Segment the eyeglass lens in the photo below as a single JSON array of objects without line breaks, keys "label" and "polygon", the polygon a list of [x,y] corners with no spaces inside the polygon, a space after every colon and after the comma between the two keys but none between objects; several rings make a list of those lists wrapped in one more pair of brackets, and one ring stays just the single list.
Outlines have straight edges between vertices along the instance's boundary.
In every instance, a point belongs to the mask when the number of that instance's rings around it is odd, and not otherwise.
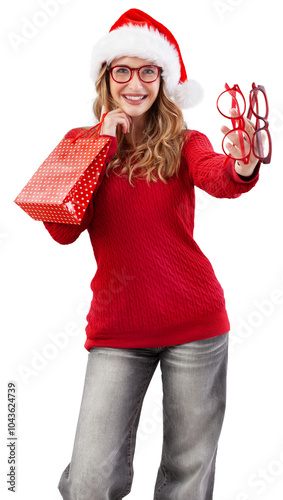
[{"label": "eyeglass lens", "polygon": [[251,104],[252,110],[257,117],[261,118],[266,119],[268,115],[268,108],[266,99],[264,93],[259,89],[251,91]]},{"label": "eyeglass lens", "polygon": [[[226,117],[231,119],[230,110],[232,107],[236,109],[238,113],[238,114],[235,118],[243,116],[245,111],[245,102],[244,98],[241,93],[235,90],[230,90],[232,91],[226,91],[221,94],[218,101],[218,105],[220,112]],[[234,98],[236,99],[231,99]]]},{"label": "eyeglass lens", "polygon": [[[158,68],[154,66],[145,66],[139,69],[139,75],[141,80],[145,82],[151,82],[157,79],[158,75]],[[113,68],[112,73],[112,74],[115,81],[123,83],[129,81],[131,78],[131,72],[130,68],[121,66],[120,66]]]},{"label": "eyeglass lens", "polygon": [[267,157],[269,153],[270,149],[270,137],[268,133],[265,129],[261,130],[256,131],[253,137],[253,146],[256,157],[260,159],[263,159]]},{"label": "eyeglass lens", "polygon": [[[250,153],[250,142],[248,134],[243,130],[237,129],[239,130],[233,130],[227,134],[224,138],[223,143],[224,150],[226,155],[237,160],[243,159],[247,157]],[[241,149],[237,149],[233,150],[233,154],[228,148],[227,145],[235,144],[236,142],[241,145]]]}]

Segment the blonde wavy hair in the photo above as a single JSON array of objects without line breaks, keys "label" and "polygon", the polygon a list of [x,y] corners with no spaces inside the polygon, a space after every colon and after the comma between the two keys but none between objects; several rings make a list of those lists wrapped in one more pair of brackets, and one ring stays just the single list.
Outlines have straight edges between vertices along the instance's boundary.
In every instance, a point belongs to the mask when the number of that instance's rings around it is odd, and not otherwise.
[{"label": "blonde wavy hair", "polygon": [[[157,183],[158,177],[167,185],[167,179],[178,173],[180,165],[181,153],[182,148],[185,138],[185,132],[187,128],[183,118],[182,112],[178,106],[170,99],[166,95],[164,89],[164,83],[161,76],[159,92],[155,102],[147,112],[146,120],[141,142],[136,145],[134,125],[132,125],[129,134],[123,134],[120,125],[117,130],[118,150],[107,166],[105,175],[109,176],[109,171],[122,167],[121,174],[129,178],[129,182],[133,187],[132,178],[146,178],[147,182],[152,181]],[[99,122],[101,116],[102,104],[109,111],[116,109],[117,105],[110,94],[109,75],[106,64],[102,68],[96,82],[96,90],[98,95],[93,105],[93,111]]]}]

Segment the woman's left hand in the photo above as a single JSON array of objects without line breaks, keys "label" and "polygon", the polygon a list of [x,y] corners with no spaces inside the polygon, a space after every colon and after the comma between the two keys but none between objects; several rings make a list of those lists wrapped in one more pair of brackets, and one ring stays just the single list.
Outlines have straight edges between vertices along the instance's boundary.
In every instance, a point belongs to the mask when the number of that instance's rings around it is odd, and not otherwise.
[{"label": "woman's left hand", "polygon": [[[249,163],[247,164],[240,160],[235,160],[235,170],[239,175],[246,176],[250,176],[253,174],[255,167],[258,163],[258,159],[253,155],[253,151],[251,150],[249,159]],[[243,118],[245,125],[245,130],[249,136],[251,141],[255,130],[253,123],[247,118]],[[239,155],[240,147],[238,138],[236,133],[235,138],[234,144],[228,145],[232,155],[234,150],[235,155]],[[228,127],[224,126],[220,130],[224,133],[222,134],[227,134],[230,130]],[[237,113],[235,109],[231,109],[230,112],[232,118],[237,116]]]}]

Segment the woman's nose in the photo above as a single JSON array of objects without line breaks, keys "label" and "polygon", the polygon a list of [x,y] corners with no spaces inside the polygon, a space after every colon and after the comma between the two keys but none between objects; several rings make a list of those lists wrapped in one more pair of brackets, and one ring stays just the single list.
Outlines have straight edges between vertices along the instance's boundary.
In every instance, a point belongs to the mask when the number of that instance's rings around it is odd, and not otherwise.
[{"label": "woman's nose", "polygon": [[142,83],[140,79],[137,71],[134,71],[133,77],[132,78],[129,82],[128,84],[130,89],[140,89],[142,87]]}]

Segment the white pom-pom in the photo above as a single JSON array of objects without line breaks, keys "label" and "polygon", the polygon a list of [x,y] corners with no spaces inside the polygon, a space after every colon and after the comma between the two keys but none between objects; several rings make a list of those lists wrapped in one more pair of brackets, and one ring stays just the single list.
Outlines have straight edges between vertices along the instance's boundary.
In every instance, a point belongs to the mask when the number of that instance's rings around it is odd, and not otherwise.
[{"label": "white pom-pom", "polygon": [[190,79],[183,83],[178,85],[178,86],[174,93],[173,98],[176,103],[179,107],[184,109],[193,107],[197,105],[202,101],[204,92],[202,86],[195,80]]}]

